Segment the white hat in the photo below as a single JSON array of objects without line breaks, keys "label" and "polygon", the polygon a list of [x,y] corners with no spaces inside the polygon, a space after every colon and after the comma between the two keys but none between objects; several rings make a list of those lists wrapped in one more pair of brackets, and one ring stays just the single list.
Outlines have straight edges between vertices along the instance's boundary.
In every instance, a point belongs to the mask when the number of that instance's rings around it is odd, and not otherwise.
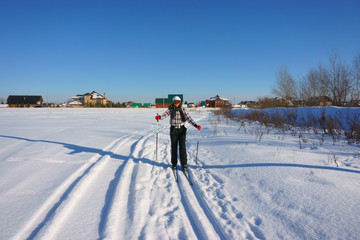
[{"label": "white hat", "polygon": [[177,101],[175,100],[181,101],[180,97],[176,96],[171,100],[173,101]]}]

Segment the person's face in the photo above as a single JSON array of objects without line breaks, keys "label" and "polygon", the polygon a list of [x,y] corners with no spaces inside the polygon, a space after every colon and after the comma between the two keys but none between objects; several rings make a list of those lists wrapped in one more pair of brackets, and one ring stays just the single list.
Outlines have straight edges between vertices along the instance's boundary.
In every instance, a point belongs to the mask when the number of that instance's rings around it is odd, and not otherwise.
[{"label": "person's face", "polygon": [[173,104],[177,107],[180,105],[181,101],[176,100],[172,102],[175,103]]}]

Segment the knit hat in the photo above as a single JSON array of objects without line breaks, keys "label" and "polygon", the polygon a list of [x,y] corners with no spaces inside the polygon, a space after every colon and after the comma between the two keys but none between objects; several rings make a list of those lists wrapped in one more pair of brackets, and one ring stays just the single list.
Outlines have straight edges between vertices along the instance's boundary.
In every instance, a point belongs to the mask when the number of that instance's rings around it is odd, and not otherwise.
[{"label": "knit hat", "polygon": [[171,100],[173,101],[177,101],[175,100],[181,101],[180,97],[176,96]]}]

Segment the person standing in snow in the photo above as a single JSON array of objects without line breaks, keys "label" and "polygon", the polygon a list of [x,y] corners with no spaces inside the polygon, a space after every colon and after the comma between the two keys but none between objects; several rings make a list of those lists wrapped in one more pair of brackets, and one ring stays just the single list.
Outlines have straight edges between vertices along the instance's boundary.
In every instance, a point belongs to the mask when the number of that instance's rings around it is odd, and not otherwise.
[{"label": "person standing in snow", "polygon": [[187,168],[187,162],[186,143],[185,145],[186,139],[186,132],[187,130],[185,126],[185,122],[187,121],[200,131],[202,126],[197,125],[193,119],[189,115],[183,106],[180,97],[176,96],[172,99],[173,103],[169,106],[168,110],[161,115],[158,115],[154,118],[158,121],[164,119],[170,115],[170,127],[171,149],[171,162],[174,170],[176,169],[177,163],[177,146],[179,146],[180,158],[181,164],[184,170],[188,169]]}]

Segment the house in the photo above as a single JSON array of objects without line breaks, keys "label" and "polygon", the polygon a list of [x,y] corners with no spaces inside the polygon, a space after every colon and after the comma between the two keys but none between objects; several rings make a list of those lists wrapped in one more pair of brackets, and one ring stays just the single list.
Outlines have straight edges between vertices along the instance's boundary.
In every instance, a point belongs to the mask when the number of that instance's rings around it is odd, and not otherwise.
[{"label": "house", "polygon": [[311,106],[329,106],[333,105],[333,102],[331,98],[327,96],[320,96],[316,97],[312,97],[308,100],[308,104]]},{"label": "house", "polygon": [[132,104],[136,103],[133,101],[129,101],[125,103],[126,107],[128,108],[132,107]]},{"label": "house", "polygon": [[9,95],[7,102],[10,107],[41,107],[43,103],[43,99],[42,96],[26,95]]},{"label": "house", "polygon": [[68,105],[68,107],[75,108],[83,108],[84,106],[82,102],[78,100],[75,100],[71,101]]},{"label": "house", "polygon": [[143,103],[128,102],[127,106],[129,107],[136,108],[149,108],[151,107],[151,103],[147,103],[141,104]]},{"label": "house", "polygon": [[255,101],[243,101],[238,104],[242,107],[240,108],[247,108],[252,107],[258,103]]},{"label": "house", "polygon": [[217,95],[216,96],[209,99],[208,102],[209,107],[218,107],[229,106],[230,104],[228,99],[220,97],[221,96]]},{"label": "house", "polygon": [[103,96],[95,91],[94,91],[90,93],[81,94],[75,95],[77,96],[72,97],[72,101],[75,102],[77,101],[82,103],[83,106],[102,106],[106,105],[107,101],[105,92]]},{"label": "house", "polygon": [[276,97],[273,99],[281,105],[279,106],[293,107],[294,105],[292,98],[287,99],[285,98],[280,97]]},{"label": "house", "polygon": [[195,103],[188,103],[188,106],[186,107],[191,108],[195,108]]},{"label": "house", "polygon": [[141,108],[142,107],[142,103],[132,103],[131,107],[134,108]]},{"label": "house", "polygon": [[176,96],[180,97],[181,101],[184,102],[183,94],[168,94],[168,97],[166,98],[156,98],[155,101],[156,108],[165,108],[172,104],[172,99]]}]

